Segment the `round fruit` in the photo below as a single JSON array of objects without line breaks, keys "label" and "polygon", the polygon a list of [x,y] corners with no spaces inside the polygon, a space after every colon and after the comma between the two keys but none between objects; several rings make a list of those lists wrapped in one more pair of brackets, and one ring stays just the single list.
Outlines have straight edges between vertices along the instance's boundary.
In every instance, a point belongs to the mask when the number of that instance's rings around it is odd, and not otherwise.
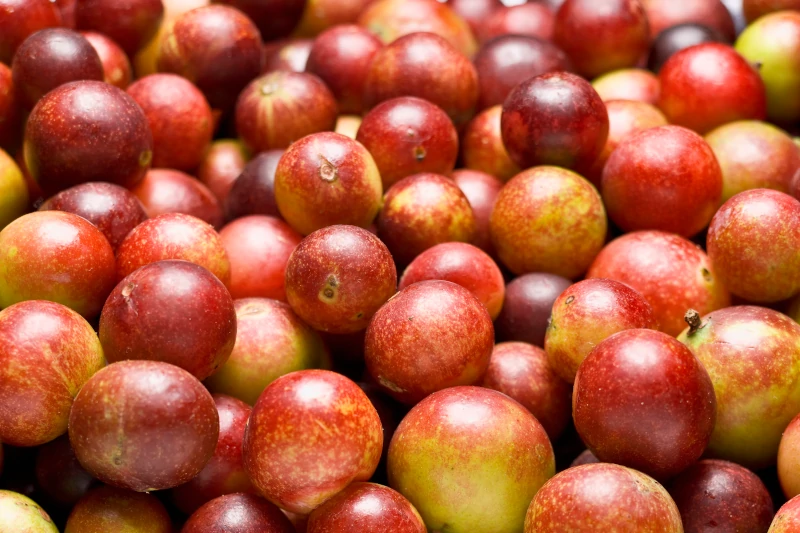
[{"label": "round fruit", "polygon": [[101,486],[90,491],[75,505],[68,519],[64,533],[81,533],[89,531],[113,531],[123,533],[145,532],[152,533],[171,533],[172,527],[171,520],[163,504],[154,495],[135,492],[110,486]]},{"label": "round fruit", "polygon": [[654,72],[658,73],[669,58],[684,49],[697,45],[710,42],[725,42],[724,38],[716,29],[697,23],[690,22],[669,27],[658,34],[651,46],[648,62],[648,68]]},{"label": "round fruit", "polygon": [[660,83],[657,76],[647,70],[635,68],[628,68],[610,72],[594,80],[591,85],[605,102],[613,100],[628,100],[644,102],[653,105],[657,104],[660,92]]},{"label": "round fruit", "polygon": [[543,347],[547,325],[549,321],[553,305],[558,296],[571,285],[570,281],[557,275],[544,273],[530,273],[518,277],[506,285],[505,298],[502,310],[495,322],[496,338],[501,341],[520,341]]},{"label": "round fruit", "polygon": [[512,161],[503,142],[501,128],[502,106],[498,105],[485,110],[481,112],[465,126],[462,138],[462,157],[466,168],[482,171],[494,176],[503,181],[507,181],[520,172],[520,167]]},{"label": "round fruit", "polygon": [[0,530],[12,532],[39,533],[58,533],[58,529],[49,516],[36,502],[19,493],[7,490],[0,490]]},{"label": "round fruit", "polygon": [[182,533],[247,533],[252,530],[261,533],[294,533],[295,529],[292,524],[282,511],[273,504],[253,494],[236,493],[223,496],[210,501],[191,515],[182,529]]}]

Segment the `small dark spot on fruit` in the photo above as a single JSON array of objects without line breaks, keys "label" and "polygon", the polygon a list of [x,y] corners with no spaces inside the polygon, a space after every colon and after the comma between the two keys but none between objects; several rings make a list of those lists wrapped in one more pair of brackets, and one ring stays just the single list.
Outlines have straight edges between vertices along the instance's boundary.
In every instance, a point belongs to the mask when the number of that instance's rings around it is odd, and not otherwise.
[{"label": "small dark spot on fruit", "polygon": [[360,319],[363,318],[363,312],[360,312],[356,314],[356,319]]},{"label": "small dark spot on fruit", "polygon": [[702,268],[701,270],[701,274],[703,277],[705,281],[710,283],[712,281],[712,277],[710,271],[706,268]]},{"label": "small dark spot on fruit", "polygon": [[323,292],[324,296],[328,298],[333,298],[334,294],[334,291],[330,288],[326,288]]},{"label": "small dark spot on fruit", "polygon": [[572,303],[574,301],[575,297],[573,296],[569,296],[566,300],[565,304],[566,303],[568,305]]},{"label": "small dark spot on fruit", "polygon": [[419,162],[421,162],[425,159],[426,155],[426,151],[424,147],[420,146],[417,146],[414,150],[414,155],[415,159]]}]

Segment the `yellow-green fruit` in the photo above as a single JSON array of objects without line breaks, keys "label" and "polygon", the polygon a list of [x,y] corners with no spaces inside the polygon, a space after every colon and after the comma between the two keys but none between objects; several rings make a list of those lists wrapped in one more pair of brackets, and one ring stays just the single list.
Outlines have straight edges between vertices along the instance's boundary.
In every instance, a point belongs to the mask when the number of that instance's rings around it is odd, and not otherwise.
[{"label": "yellow-green fruit", "polygon": [[7,153],[0,149],[0,230],[17,218],[26,213],[29,203],[29,194],[28,189],[21,171],[15,162]]},{"label": "yellow-green fruit", "polygon": [[58,533],[58,530],[46,512],[34,501],[18,493],[0,489],[0,532],[5,533]]}]

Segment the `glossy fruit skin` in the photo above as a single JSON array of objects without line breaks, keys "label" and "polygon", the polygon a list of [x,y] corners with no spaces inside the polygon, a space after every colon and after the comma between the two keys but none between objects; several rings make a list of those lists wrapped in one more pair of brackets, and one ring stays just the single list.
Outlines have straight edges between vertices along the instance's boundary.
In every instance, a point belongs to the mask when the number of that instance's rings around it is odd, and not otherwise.
[{"label": "glossy fruit skin", "polygon": [[566,52],[579,73],[589,78],[621,68],[635,66],[648,49],[650,40],[647,16],[641,3],[637,0],[566,0],[559,9],[556,15],[554,31],[554,42]]},{"label": "glossy fruit skin", "polygon": [[298,24],[308,1],[304,0],[269,0],[265,1],[243,0],[215,0],[215,3],[226,4],[241,11],[251,19],[259,29],[261,37],[266,41],[288,36]]},{"label": "glossy fruit skin", "polygon": [[77,32],[62,28],[48,28],[35,33],[22,43],[15,54],[11,65],[18,104],[24,107],[29,112],[44,95],[62,84],[82,80],[104,80],[103,67],[98,54],[87,40]]},{"label": "glossy fruit skin", "polygon": [[493,176],[484,172],[468,169],[460,169],[451,173],[451,177],[467,199],[473,211],[476,225],[476,230],[471,243],[491,256],[496,254],[490,237],[490,219],[495,203],[503,184],[500,180]]},{"label": "glossy fruit skin", "polygon": [[[550,480],[535,496],[526,515],[524,533],[554,533],[567,530],[585,532],[609,529],[621,533],[684,533],[679,512],[668,492],[654,479],[638,471],[615,464],[600,463],[577,466],[560,473]],[[563,505],[565,501],[571,502],[568,506]]]},{"label": "glossy fruit skin", "polygon": [[539,347],[520,342],[506,342],[495,345],[486,374],[481,384],[484,387],[502,392],[517,401],[533,414],[545,429],[551,441],[556,441],[569,423],[571,415],[570,397],[572,388],[555,373],[548,362],[546,353]]},{"label": "glossy fruit skin", "polygon": [[294,31],[292,35],[308,37],[317,36],[326,30],[333,27],[357,22],[360,14],[373,0],[308,0],[299,24]]},{"label": "glossy fruit skin", "polygon": [[498,105],[485,110],[479,113],[465,126],[461,142],[464,166],[469,169],[479,170],[494,176],[505,182],[523,170],[512,161],[503,142],[501,127],[502,106]]},{"label": "glossy fruit skin", "polygon": [[521,172],[505,185],[498,196],[490,221],[491,236],[499,258],[511,271],[518,275],[531,272],[548,272],[572,279],[584,273],[603,246],[606,237],[607,223],[603,204],[597,191],[590,183],[574,172],[553,166],[540,166]]},{"label": "glossy fruit skin", "polygon": [[236,337],[236,318],[233,302],[226,288],[211,272],[194,263],[173,260],[151,263],[125,277],[110,294],[100,317],[99,336],[109,363],[131,359],[168,362],[187,370],[200,380],[207,378],[226,362],[233,348]]},{"label": "glossy fruit skin", "polygon": [[306,68],[311,49],[315,39],[297,38],[290,38],[264,44],[264,60],[261,73],[265,74],[277,71],[300,72],[304,72]]},{"label": "glossy fruit skin", "polygon": [[794,296],[800,289],[800,272],[797,265],[800,259],[794,252],[800,244],[800,202],[787,194],[767,189],[754,189],[737,194],[725,203],[714,216],[709,227],[707,242],[708,253],[722,282],[735,294],[751,302],[775,302]]},{"label": "glossy fruit skin", "polygon": [[256,403],[245,431],[244,446],[244,460],[245,468],[253,484],[266,498],[282,508],[295,513],[307,514],[354,481],[365,481],[371,477],[379,462],[383,441],[380,418],[367,397],[357,385],[342,375],[323,370],[303,370],[282,376],[273,382],[262,394]]},{"label": "glossy fruit skin", "polygon": [[132,56],[143,47],[155,36],[162,21],[164,13],[164,5],[161,0],[77,0],[75,7],[75,19],[78,29],[85,30],[93,30],[108,36],[123,48],[127,54]]},{"label": "glossy fruit skin", "polygon": [[708,371],[715,388],[718,408],[717,423],[707,451],[709,456],[730,460],[753,469],[766,467],[775,464],[782,432],[800,409],[800,391],[793,385],[800,371],[800,326],[789,318],[773,310],[752,306],[738,306],[716,311],[703,317],[703,326],[691,335],[685,330],[679,337],[691,350]]},{"label": "glossy fruit skin", "polygon": [[776,514],[768,533],[790,533],[796,530],[797,527],[800,527],[800,497],[795,497],[781,507]]},{"label": "glossy fruit skin", "polygon": [[162,37],[157,62],[158,71],[179,74],[195,84],[204,93],[211,107],[227,111],[232,109],[240,92],[260,73],[262,61],[262,51],[261,36],[258,29],[249,18],[240,11],[224,5],[211,5],[192,10],[180,15]]},{"label": "glossy fruit skin", "polygon": [[235,493],[219,497],[207,503],[191,515],[180,533],[296,533],[293,525],[280,509],[273,504],[253,494]]},{"label": "glossy fruit skin", "polygon": [[291,253],[302,240],[302,236],[278,218],[259,215],[254,215],[237,219],[224,227],[220,232],[221,243],[230,261],[231,276],[228,286],[234,298],[261,297],[286,301],[285,282],[285,270]]},{"label": "glossy fruit skin", "polygon": [[204,382],[211,392],[226,394],[237,398],[253,406],[264,389],[280,376],[296,371],[314,368],[326,368],[329,364],[327,350],[318,333],[300,319],[288,304],[265,298],[245,298],[233,301],[237,316],[237,336],[233,351],[222,368]]},{"label": "glossy fruit skin", "polygon": [[30,300],[51,300],[67,306],[89,319],[97,316],[114,284],[114,252],[102,232],[85,219],[71,213],[59,212],[36,212],[20,217],[0,231],[0,257],[4,258],[3,267],[0,271],[0,307],[7,307],[15,303]]},{"label": "glossy fruit skin", "polygon": [[71,509],[86,493],[94,484],[96,480],[81,467],[69,442],[67,434],[40,446],[36,455],[35,467],[36,483],[37,488],[49,502],[53,502],[56,506]]},{"label": "glossy fruit skin", "polygon": [[747,533],[759,533],[767,531],[773,517],[773,504],[769,492],[757,475],[742,466],[726,461],[706,459],[692,465],[670,483],[669,489],[680,511],[685,531],[690,532],[701,531],[716,528]]},{"label": "glossy fruit skin", "polygon": [[609,125],[607,111],[601,99],[589,83],[576,75],[564,72],[553,72],[524,81],[511,91],[504,103],[501,121],[502,138],[512,160],[522,168],[527,168],[540,165],[553,165],[580,171],[590,166],[601,152],[607,138]]},{"label": "glossy fruit skin", "polygon": [[[454,533],[508,533],[520,531],[528,504],[536,492],[555,472],[554,456],[545,430],[525,408],[501,393],[479,387],[453,387],[435,393],[414,407],[399,425],[390,445],[387,464],[390,485],[407,498],[416,507],[430,531],[448,530]],[[487,485],[494,488],[490,491],[478,489]]]},{"label": "glossy fruit skin", "polygon": [[613,100],[629,100],[645,102],[656,106],[660,93],[660,83],[656,75],[646,70],[637,68],[628,68],[613,71],[603,75],[592,81],[592,85],[603,101],[607,102]]},{"label": "glossy fruit skin", "polygon": [[105,364],[102,348],[90,325],[77,313],[57,303],[40,300],[34,300],[11,305],[0,312],[0,376],[2,380],[0,419],[0,438],[4,443],[16,446],[37,446],[52,440],[66,431],[69,412],[75,396],[86,381]]},{"label": "glossy fruit skin", "polygon": [[109,365],[95,374],[79,392],[70,414],[69,433],[71,444],[80,463],[90,474],[107,484],[140,492],[170,488],[187,482],[203,469],[213,454],[218,440],[219,422],[217,411],[210,393],[188,372],[167,363],[152,361],[124,361]]},{"label": "glossy fruit skin", "polygon": [[649,23],[651,35],[654,38],[667,28],[680,24],[692,22],[705,25],[719,32],[727,42],[731,42],[737,37],[731,14],[721,0],[699,0],[687,3],[676,3],[669,0],[641,0],[644,6]]},{"label": "glossy fruit skin", "polygon": [[573,383],[579,367],[595,346],[612,335],[621,331],[631,329],[657,329],[658,324],[651,306],[643,296],[628,286],[617,281],[605,279],[587,279],[579,282],[568,288],[555,300],[545,339],[544,345],[550,366],[565,381]]},{"label": "glossy fruit skin", "polygon": [[714,388],[708,373],[687,347],[665,333],[644,329],[630,329],[615,334],[603,341],[588,355],[579,368],[575,380],[573,395],[573,417],[580,437],[600,460],[626,465],[658,478],[665,479],[678,474],[698,459],[706,448],[714,430],[717,407]]},{"label": "glossy fruit skin", "polygon": [[9,531],[18,531],[26,533],[58,533],[58,529],[49,516],[36,502],[21,494],[7,490],[0,490],[0,528]]},{"label": "glossy fruit skin", "polygon": [[6,151],[10,154],[14,154],[18,149],[21,144],[23,135],[21,110],[17,104],[13,81],[13,76],[10,67],[0,63],[0,148]]},{"label": "glossy fruit skin", "polygon": [[143,180],[131,189],[143,206],[145,211],[151,219],[166,214],[179,213],[195,217],[216,228],[220,227],[223,222],[223,213],[218,201],[211,191],[195,178],[181,171],[169,169],[153,168],[148,171]]},{"label": "glossy fruit skin", "polygon": [[777,466],[779,481],[784,495],[789,499],[793,498],[800,493],[800,479],[798,479],[798,459],[800,456],[797,452],[800,447],[800,442],[798,429],[800,428],[800,417],[796,416],[787,426],[782,435],[779,447],[777,459]]},{"label": "glossy fruit skin", "polygon": [[60,26],[62,22],[58,9],[53,2],[46,0],[3,0],[0,4],[0,42],[0,62],[10,65],[17,49],[25,40],[28,36],[42,29]]},{"label": "glossy fruit skin", "polygon": [[134,186],[144,177],[152,159],[152,138],[146,117],[134,100],[122,90],[100,81],[79,81],[62,85],[44,96],[30,114],[25,131],[24,150],[25,163],[32,176],[46,192],[51,194],[77,184],[93,181],[105,181],[128,187]]},{"label": "glossy fruit skin", "polygon": [[459,147],[458,133],[448,115],[439,107],[425,100],[415,97],[398,97],[380,103],[365,115],[358,130],[356,138],[372,155],[379,170],[384,189],[387,189],[403,178],[414,174],[426,172],[448,175],[454,169],[458,155]]},{"label": "glossy fruit skin", "polygon": [[[30,198],[27,185],[21,170],[14,160],[0,148],[0,230],[27,212]],[[0,76],[3,68],[0,64]]]},{"label": "glossy fruit skin", "polygon": [[537,1],[513,6],[504,6],[495,10],[493,14],[486,18],[476,32],[483,44],[487,43],[491,40],[506,35],[519,35],[536,38],[548,41],[552,41],[555,23],[555,13],[542,2]]},{"label": "glossy fruit skin", "polygon": [[466,289],[449,281],[434,280],[418,282],[403,289],[377,312],[368,326],[365,342],[365,359],[369,374],[390,396],[406,404],[415,404],[436,391],[451,387],[478,383],[486,372],[492,351],[494,332],[489,313],[479,300]]},{"label": "glossy fruit skin", "polygon": [[692,46],[710,42],[725,42],[725,38],[716,29],[697,23],[690,22],[669,27],[658,34],[652,43],[648,60],[648,68],[657,74],[669,58],[678,52]]},{"label": "glossy fruit skin", "polygon": [[232,139],[221,139],[211,143],[196,172],[197,178],[208,187],[217,198],[221,205],[225,204],[227,196],[234,182],[243,171],[250,156],[241,141]]},{"label": "glossy fruit skin", "polygon": [[529,273],[516,278],[506,285],[506,292],[503,308],[495,323],[496,338],[500,341],[517,341],[529,343],[543,348],[547,325],[553,305],[558,296],[571,285],[571,281],[560,276],[544,273]]},{"label": "glossy fruit skin", "polygon": [[496,11],[503,8],[503,3],[499,0],[448,0],[446,3],[455,13],[467,22],[474,33],[476,33],[483,22]]},{"label": "glossy fruit skin", "polygon": [[690,237],[704,229],[719,206],[722,190],[722,172],[711,147],[697,134],[685,128],[669,125],[650,128],[632,135],[621,142],[608,158],[601,179],[601,193],[610,218],[624,231],[659,230]]},{"label": "glossy fruit skin", "polygon": [[100,58],[104,74],[103,81],[124,90],[130,85],[133,77],[132,67],[129,58],[119,45],[108,37],[100,33],[92,32],[81,32],[81,34],[92,46]]},{"label": "glossy fruit skin", "polygon": [[280,218],[274,191],[275,175],[279,161],[284,152],[283,150],[269,150],[258,154],[245,164],[239,175],[231,185],[224,204],[225,217],[230,220],[250,215],[266,215]]},{"label": "glossy fruit skin", "polygon": [[64,533],[99,533],[109,531],[117,533],[171,533],[172,527],[171,520],[163,504],[154,495],[135,492],[111,486],[100,486],[87,493],[74,507],[68,519]]},{"label": "glossy fruit skin", "polygon": [[707,255],[694,243],[676,235],[658,231],[641,231],[631,233],[618,238],[607,245],[598,255],[587,273],[587,278],[608,278],[627,284],[645,297],[652,307],[661,331],[673,336],[679,334],[686,326],[684,315],[689,308],[704,314],[730,305],[730,295],[720,280]]},{"label": "glossy fruit skin", "polygon": [[755,69],[730,46],[718,43],[705,43],[681,51],[673,55],[663,66],[659,74],[661,90],[658,106],[672,124],[686,127],[703,134],[721,125],[737,120],[762,120],[766,118],[766,95],[764,83]]},{"label": "glossy fruit skin", "polygon": [[478,97],[478,75],[470,60],[439,35],[424,32],[411,34],[399,38],[377,52],[373,58],[364,86],[364,104],[366,109],[371,109],[381,102],[403,96],[415,96],[427,100],[443,109],[457,126],[461,126],[473,116]]}]

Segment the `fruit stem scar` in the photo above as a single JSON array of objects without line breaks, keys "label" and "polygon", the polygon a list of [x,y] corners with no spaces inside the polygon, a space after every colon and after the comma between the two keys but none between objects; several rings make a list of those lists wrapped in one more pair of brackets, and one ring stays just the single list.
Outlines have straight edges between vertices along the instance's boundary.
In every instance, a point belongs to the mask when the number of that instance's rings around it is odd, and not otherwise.
[{"label": "fruit stem scar", "polygon": [[338,172],[335,166],[328,160],[324,157],[320,155],[320,163],[319,174],[322,180],[328,182],[334,182],[338,177]]},{"label": "fruit stem scar", "polygon": [[688,335],[693,335],[699,328],[703,327],[700,315],[697,311],[693,309],[689,309],[685,314],[684,319],[689,326],[689,330]]}]

